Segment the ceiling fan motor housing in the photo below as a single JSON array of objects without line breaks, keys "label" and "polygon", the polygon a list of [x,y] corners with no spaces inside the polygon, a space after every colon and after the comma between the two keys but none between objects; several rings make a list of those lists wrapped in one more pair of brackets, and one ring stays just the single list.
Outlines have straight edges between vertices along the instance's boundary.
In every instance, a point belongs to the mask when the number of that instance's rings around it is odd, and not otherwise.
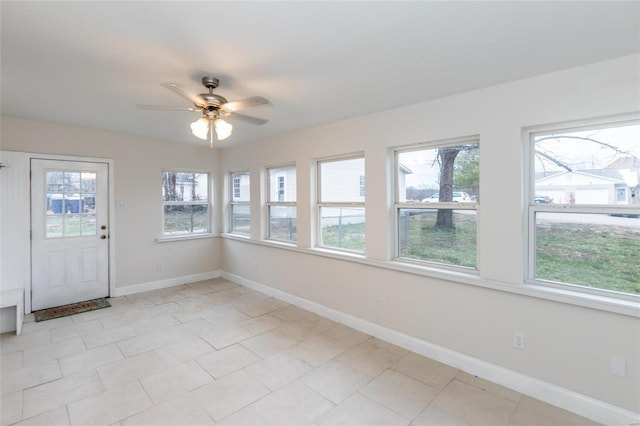
[{"label": "ceiling fan motor housing", "polygon": [[218,87],[219,83],[219,79],[212,77],[210,77],[206,76],[202,78],[202,83],[206,88],[210,89],[214,89]]}]

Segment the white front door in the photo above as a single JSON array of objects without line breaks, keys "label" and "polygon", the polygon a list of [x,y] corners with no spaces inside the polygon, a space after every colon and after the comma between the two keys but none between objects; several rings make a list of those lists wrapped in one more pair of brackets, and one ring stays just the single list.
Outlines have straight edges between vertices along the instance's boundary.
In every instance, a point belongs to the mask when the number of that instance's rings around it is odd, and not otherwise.
[{"label": "white front door", "polygon": [[108,199],[108,163],[31,159],[32,292],[32,311],[109,296],[108,271],[109,260]]}]

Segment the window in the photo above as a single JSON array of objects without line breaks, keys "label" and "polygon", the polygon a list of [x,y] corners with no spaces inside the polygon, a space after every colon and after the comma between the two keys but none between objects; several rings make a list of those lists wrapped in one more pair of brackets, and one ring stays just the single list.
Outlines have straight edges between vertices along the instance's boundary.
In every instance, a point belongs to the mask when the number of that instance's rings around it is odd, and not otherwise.
[{"label": "window", "polygon": [[365,198],[363,189],[364,181],[365,162],[363,157],[322,161],[318,162],[318,180],[319,184],[318,193],[319,223],[319,246],[334,248],[364,253],[365,249],[365,211],[364,204]]},{"label": "window", "polygon": [[640,271],[639,265],[640,241],[640,187],[637,182],[640,172],[640,122],[625,122],[563,130],[534,133],[530,135],[529,257],[529,279],[545,284],[589,287],[601,290],[640,295]]},{"label": "window", "polygon": [[297,225],[296,220],[297,216],[296,201],[296,169],[294,165],[268,169],[269,182],[267,207],[268,211],[268,238],[271,239],[291,242],[295,242],[297,238]]},{"label": "window", "polygon": [[231,178],[230,180],[232,184],[231,190],[230,215],[230,232],[235,233],[250,235],[250,175],[248,171],[243,172],[235,172],[230,174]]},{"label": "window", "polygon": [[164,171],[162,175],[163,215],[163,236],[176,236],[193,234],[206,233],[210,232],[209,195],[209,173]]},{"label": "window", "polygon": [[470,268],[477,268],[477,204],[479,200],[479,145],[477,139],[470,139],[438,144],[432,144],[422,147],[396,151],[396,201],[395,205],[397,221],[397,250],[396,257],[402,260],[421,261]]}]

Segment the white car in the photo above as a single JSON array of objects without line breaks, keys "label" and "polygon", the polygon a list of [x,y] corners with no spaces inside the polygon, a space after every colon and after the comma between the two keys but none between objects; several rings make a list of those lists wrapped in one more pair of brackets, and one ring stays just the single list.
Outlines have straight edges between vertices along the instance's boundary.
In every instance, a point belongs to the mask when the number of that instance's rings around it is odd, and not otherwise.
[{"label": "white car", "polygon": [[[453,202],[471,202],[472,200],[468,193],[464,192],[453,192]],[[423,203],[435,202],[439,202],[439,193],[435,193],[429,197],[422,200]]]}]

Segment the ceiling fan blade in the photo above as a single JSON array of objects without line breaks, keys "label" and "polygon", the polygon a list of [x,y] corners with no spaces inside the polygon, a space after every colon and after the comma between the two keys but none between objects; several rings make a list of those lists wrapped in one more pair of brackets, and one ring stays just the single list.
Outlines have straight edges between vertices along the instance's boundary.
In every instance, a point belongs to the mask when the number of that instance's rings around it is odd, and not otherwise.
[{"label": "ceiling fan blade", "polygon": [[201,98],[197,95],[186,91],[174,83],[166,83],[162,86],[172,91],[182,97],[188,100],[194,104],[202,104]]},{"label": "ceiling fan blade", "polygon": [[184,107],[162,106],[137,104],[139,105],[135,105],[140,109],[147,110],[170,110],[181,111],[200,112],[200,110],[192,107]]},{"label": "ceiling fan blade", "polygon": [[229,119],[235,119],[246,122],[247,123],[257,125],[261,125],[265,124],[270,120],[255,117],[237,113],[233,113],[228,116]]},{"label": "ceiling fan blade", "polygon": [[241,100],[228,102],[224,104],[224,108],[230,111],[236,111],[256,106],[268,104],[270,102],[266,98],[258,96],[253,96],[255,97],[251,97]]}]

